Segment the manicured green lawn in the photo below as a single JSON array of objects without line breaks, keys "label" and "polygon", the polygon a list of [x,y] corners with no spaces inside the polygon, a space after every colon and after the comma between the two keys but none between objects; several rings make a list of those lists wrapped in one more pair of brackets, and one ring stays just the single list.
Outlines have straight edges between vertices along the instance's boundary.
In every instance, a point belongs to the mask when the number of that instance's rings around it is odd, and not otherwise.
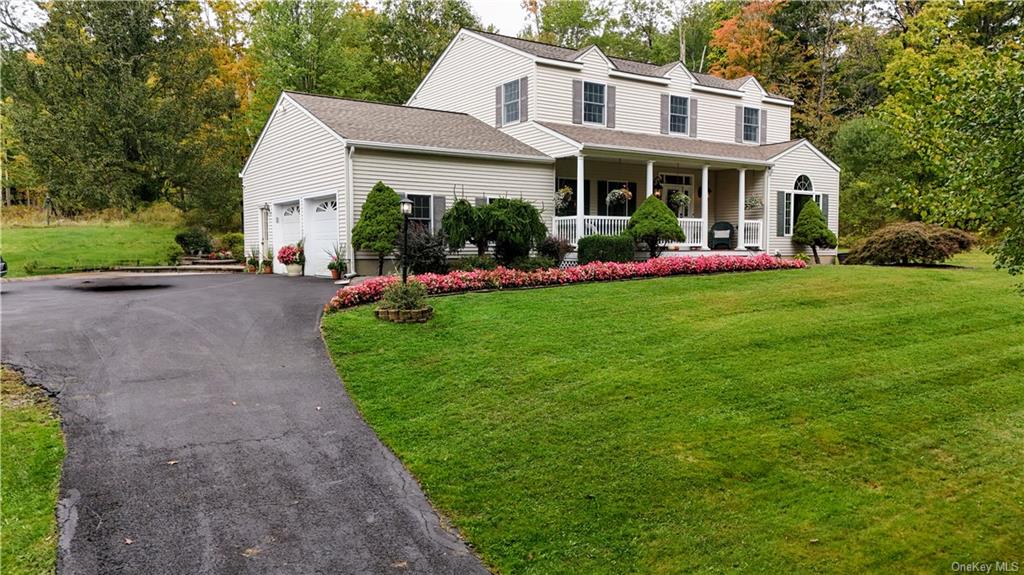
[{"label": "manicured green lawn", "polygon": [[2,492],[0,503],[0,529],[3,539],[0,572],[12,575],[36,575],[53,572],[55,567],[57,537],[55,511],[64,446],[59,421],[53,413],[50,403],[38,391],[25,387],[17,373],[0,369],[0,458],[0,488]]},{"label": "manicured green lawn", "polygon": [[46,227],[27,227],[5,228],[0,233],[0,253],[8,264],[10,277],[78,271],[139,263],[143,265],[163,264],[167,262],[169,251],[176,245],[174,241],[175,230],[165,227],[135,223],[118,224],[75,225]]},{"label": "manicured green lawn", "polygon": [[915,269],[828,266],[805,270],[658,279],[435,298],[436,318],[423,326],[378,322],[367,307],[329,316],[324,323],[327,342],[340,373],[367,420],[421,482],[430,499],[457,526],[490,565],[502,573],[869,572],[946,572],[952,561],[1024,560],[1024,299],[1011,288],[1018,281],[991,269],[989,257],[973,254],[959,261],[977,269]]}]

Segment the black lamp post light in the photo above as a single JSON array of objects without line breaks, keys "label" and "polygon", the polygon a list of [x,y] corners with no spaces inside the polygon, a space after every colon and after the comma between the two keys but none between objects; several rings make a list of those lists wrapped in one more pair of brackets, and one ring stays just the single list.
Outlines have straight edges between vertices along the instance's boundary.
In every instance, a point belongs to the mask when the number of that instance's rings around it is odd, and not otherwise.
[{"label": "black lamp post light", "polygon": [[400,202],[401,212],[404,220],[403,225],[404,229],[403,234],[402,265],[402,280],[403,284],[407,284],[408,266],[407,258],[408,242],[409,218],[413,209],[413,202],[405,196]]}]

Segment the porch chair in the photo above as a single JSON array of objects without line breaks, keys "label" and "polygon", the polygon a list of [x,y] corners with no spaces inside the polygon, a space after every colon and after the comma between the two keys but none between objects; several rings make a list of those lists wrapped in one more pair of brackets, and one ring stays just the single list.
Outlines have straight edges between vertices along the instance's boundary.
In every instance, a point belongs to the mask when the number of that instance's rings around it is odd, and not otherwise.
[{"label": "porch chair", "polygon": [[735,228],[730,222],[724,221],[719,221],[714,224],[709,232],[709,245],[711,250],[723,248],[727,250],[732,248],[732,242],[735,235]]}]

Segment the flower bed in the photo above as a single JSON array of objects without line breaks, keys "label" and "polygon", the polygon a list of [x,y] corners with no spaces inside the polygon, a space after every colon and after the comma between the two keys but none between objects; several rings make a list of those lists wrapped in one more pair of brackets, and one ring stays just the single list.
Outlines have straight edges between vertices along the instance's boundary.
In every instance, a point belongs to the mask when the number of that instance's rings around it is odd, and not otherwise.
[{"label": "flower bed", "polygon": [[[412,276],[426,286],[428,294],[448,294],[482,290],[562,285],[585,282],[618,280],[636,278],[673,276],[674,275],[804,268],[807,264],[798,260],[785,260],[764,254],[752,257],[730,256],[666,257],[651,259],[644,262],[613,263],[597,262],[566,269],[552,268],[528,272],[499,267],[493,270],[456,271],[445,274],[423,274]],[[339,290],[326,306],[326,312],[374,302],[380,299],[385,288],[399,279],[395,276],[382,276],[370,279],[358,285]]]}]

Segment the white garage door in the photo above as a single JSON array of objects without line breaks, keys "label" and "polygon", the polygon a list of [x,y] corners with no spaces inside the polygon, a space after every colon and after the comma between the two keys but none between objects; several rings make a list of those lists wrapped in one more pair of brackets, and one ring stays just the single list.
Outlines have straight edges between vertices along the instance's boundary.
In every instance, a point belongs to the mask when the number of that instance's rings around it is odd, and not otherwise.
[{"label": "white garage door", "polygon": [[283,273],[286,271],[284,266],[277,262],[276,255],[278,250],[285,245],[296,244],[301,238],[299,205],[297,203],[284,206],[282,206],[274,239],[274,268],[276,273]]},{"label": "white garage door", "polygon": [[329,254],[337,240],[338,223],[336,199],[326,199],[315,201],[308,221],[309,227],[306,242],[306,275],[330,276],[330,271],[326,268],[330,258]]}]

